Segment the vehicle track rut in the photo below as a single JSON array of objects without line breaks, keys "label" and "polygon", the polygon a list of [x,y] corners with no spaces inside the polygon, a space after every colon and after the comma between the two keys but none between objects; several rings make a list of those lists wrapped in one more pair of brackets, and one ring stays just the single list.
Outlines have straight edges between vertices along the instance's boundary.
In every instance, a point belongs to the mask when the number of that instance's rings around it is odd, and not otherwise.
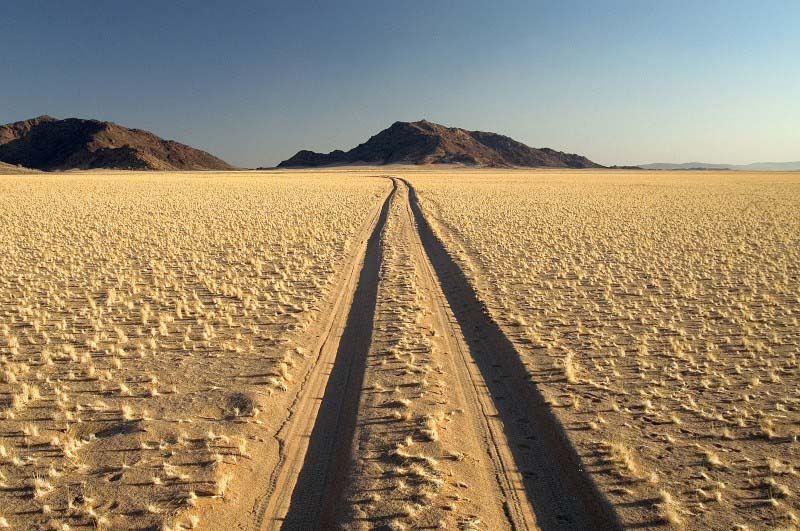
[{"label": "vehicle track rut", "polygon": [[[397,190],[394,182],[392,190],[386,197],[363,247],[358,253],[352,269],[339,289],[320,345],[316,363],[307,374],[290,408],[290,413],[274,435],[279,445],[279,458],[265,489],[252,508],[248,529],[255,531],[284,528],[319,529],[312,522],[321,518],[324,481],[330,456],[339,451],[334,444],[343,437],[327,437],[320,421],[325,421],[325,428],[337,432],[338,410],[344,397],[354,355],[347,349],[356,346],[364,349],[363,341],[369,341],[370,331],[360,326],[372,318],[363,311],[353,311],[374,296],[366,290],[377,285],[374,278],[380,261],[379,236],[385,223],[391,199]],[[296,509],[301,502],[307,510]]]},{"label": "vehicle track rut", "polygon": [[532,505],[538,527],[543,530],[620,530],[621,525],[611,505],[584,470],[580,459],[562,427],[527,374],[527,370],[519,353],[492,317],[464,274],[428,224],[412,185],[403,179],[409,190],[409,208],[413,213],[422,244],[433,268],[455,325],[463,335],[469,354],[464,361],[469,367],[491,430],[499,461],[501,482],[507,484],[511,514],[515,511],[513,504],[523,505],[521,500],[527,499]]},{"label": "vehicle track rut", "polygon": [[463,359],[459,354],[458,333],[448,319],[436,279],[424,253],[408,203],[408,188],[401,182],[393,200],[382,239],[384,251],[378,287],[375,323],[357,415],[357,425],[347,480],[336,521],[340,529],[392,529],[415,528],[484,529],[535,528],[535,520],[528,503],[506,503],[508,490],[499,483],[506,475],[498,473],[490,433]]},{"label": "vehicle track rut", "polygon": [[[375,455],[405,455],[404,459],[421,458],[406,451],[420,437],[401,423],[413,424],[432,415],[395,414],[400,427],[375,428],[390,421],[374,412],[383,405],[365,387],[365,376],[372,378],[392,345],[410,345],[406,340],[390,336],[414,333],[414,325],[403,327],[385,323],[393,299],[402,306],[413,298],[378,292],[393,274],[397,285],[410,289],[415,302],[423,301],[418,321],[436,340],[421,345],[422,357],[438,347],[445,357],[436,365],[444,380],[438,382],[452,389],[440,404],[455,405],[462,414],[457,427],[437,447],[421,442],[415,448],[444,453],[444,445],[457,441],[476,453],[474,479],[482,485],[473,494],[475,499],[453,511],[472,511],[477,514],[455,513],[464,529],[608,530],[621,528],[611,507],[581,468],[581,463],[561,427],[530,380],[518,352],[486,310],[467,279],[428,225],[411,184],[392,176],[393,185],[365,247],[361,269],[349,279],[347,305],[337,305],[335,323],[324,343],[319,362],[310,372],[279,435],[282,457],[271,478],[267,494],[255,508],[252,529],[320,530],[370,528],[388,523],[369,514],[379,497],[369,491],[388,490],[383,479],[366,479],[367,471],[376,469],[385,476],[388,463]],[[452,491],[464,469],[455,464],[443,472],[433,471],[436,492],[419,491],[430,500]],[[401,216],[402,229],[387,230],[389,216]],[[425,407],[427,391],[415,391],[422,412]],[[400,249],[405,261],[398,262],[395,239],[402,240]],[[388,258],[406,266],[389,268]],[[394,393],[402,398],[407,391],[395,386]],[[406,282],[402,275],[413,275],[416,281]],[[391,257],[384,256],[385,247],[390,247]],[[382,321],[376,324],[376,305]],[[404,444],[391,440],[403,436]],[[414,506],[425,510],[423,501]],[[402,384],[411,389],[415,382]],[[395,449],[387,454],[390,442]],[[438,419],[443,424],[454,419]]]}]

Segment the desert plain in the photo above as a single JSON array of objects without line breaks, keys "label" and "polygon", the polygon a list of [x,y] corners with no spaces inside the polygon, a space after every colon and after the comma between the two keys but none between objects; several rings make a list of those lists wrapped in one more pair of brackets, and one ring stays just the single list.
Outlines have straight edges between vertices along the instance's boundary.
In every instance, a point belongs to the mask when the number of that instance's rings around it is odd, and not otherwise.
[{"label": "desert plain", "polygon": [[264,530],[269,529],[688,529],[798,529],[800,398],[797,358],[800,344],[800,172],[483,169],[448,166],[354,166],[333,169],[205,172],[78,172],[0,175],[0,529]]}]

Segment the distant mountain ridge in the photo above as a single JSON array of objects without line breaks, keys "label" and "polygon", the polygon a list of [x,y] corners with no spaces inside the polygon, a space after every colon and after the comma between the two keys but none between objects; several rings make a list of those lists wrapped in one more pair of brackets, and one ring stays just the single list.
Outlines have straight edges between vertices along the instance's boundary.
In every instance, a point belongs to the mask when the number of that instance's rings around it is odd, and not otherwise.
[{"label": "distant mountain ridge", "polygon": [[580,155],[566,153],[547,148],[533,148],[508,137],[494,133],[468,130],[440,125],[424,120],[414,122],[397,122],[349,151],[336,150],[326,154],[303,150],[278,165],[282,168],[307,167],[360,163],[380,165],[391,164],[435,164],[458,163],[468,165],[503,167],[515,167],[601,168],[602,166]]},{"label": "distant mountain ridge", "polygon": [[230,170],[235,168],[224,161],[206,152],[172,140],[164,140],[150,132],[138,129],[130,129],[111,122],[73,118],[59,119],[44,115],[35,118],[0,126],[0,162],[43,170],[96,169],[163,170]]},{"label": "distant mountain ridge", "polygon": [[718,169],[728,169],[742,171],[795,171],[800,170],[800,161],[794,162],[761,162],[742,165],[728,164],[714,164],[697,162],[681,163],[677,164],[671,163],[658,163],[639,165],[642,169],[665,170]]}]

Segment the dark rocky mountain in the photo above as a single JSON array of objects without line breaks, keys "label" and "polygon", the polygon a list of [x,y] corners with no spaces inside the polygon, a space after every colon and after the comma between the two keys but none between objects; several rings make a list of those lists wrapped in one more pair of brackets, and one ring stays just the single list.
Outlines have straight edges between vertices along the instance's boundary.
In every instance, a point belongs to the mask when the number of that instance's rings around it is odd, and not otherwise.
[{"label": "dark rocky mountain", "polygon": [[416,122],[396,122],[391,126],[372,137],[366,142],[346,152],[338,150],[325,154],[303,150],[287,160],[280,163],[278,167],[308,167],[360,163],[381,165],[388,164],[437,164],[454,163],[498,167],[537,167],[596,168],[603,167],[582,156],[565,153],[548,148],[532,148],[505,136],[490,132],[472,131],[448,127],[423,120]]},{"label": "dark rocky mountain", "polygon": [[0,126],[0,161],[15,165],[44,170],[93,169],[97,168],[143,170],[230,170],[234,167],[208,153],[171,140],[164,140],[147,131],[127,128],[111,122],[72,118],[60,120],[46,115],[31,119]]}]

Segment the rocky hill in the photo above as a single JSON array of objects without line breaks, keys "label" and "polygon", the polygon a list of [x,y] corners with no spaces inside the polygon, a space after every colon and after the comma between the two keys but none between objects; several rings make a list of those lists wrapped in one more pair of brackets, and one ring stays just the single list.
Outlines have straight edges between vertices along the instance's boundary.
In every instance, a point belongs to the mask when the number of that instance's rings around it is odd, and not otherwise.
[{"label": "rocky hill", "polygon": [[497,167],[551,167],[574,168],[595,168],[602,167],[583,156],[565,153],[548,148],[533,148],[505,136],[490,132],[472,131],[444,126],[423,120],[416,122],[396,122],[391,126],[372,137],[366,142],[346,152],[338,150],[325,154],[304,150],[299,152],[291,158],[280,163],[278,167],[309,167],[361,163],[381,165],[386,164],[436,164],[453,163]]},{"label": "rocky hill", "polygon": [[73,118],[59,119],[48,116],[41,116],[32,119],[0,126],[0,162],[44,170],[93,169],[170,170],[229,170],[235,167],[208,153],[171,140],[164,140],[147,131],[127,128],[111,122]]}]

